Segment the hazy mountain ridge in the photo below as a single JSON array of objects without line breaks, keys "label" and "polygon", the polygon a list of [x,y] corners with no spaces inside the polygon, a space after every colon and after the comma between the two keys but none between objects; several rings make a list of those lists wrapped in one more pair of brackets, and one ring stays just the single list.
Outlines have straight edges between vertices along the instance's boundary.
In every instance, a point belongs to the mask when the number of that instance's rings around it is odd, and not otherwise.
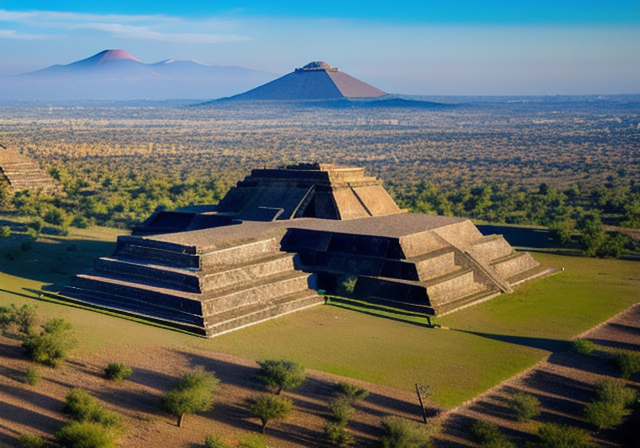
[{"label": "hazy mountain ridge", "polygon": [[198,99],[217,98],[237,94],[272,80],[278,76],[272,73],[235,66],[209,66],[196,61],[169,59],[149,64],[143,62],[123,50],[106,50],[91,57],[65,65],[56,65],[39,70],[15,76],[3,78],[0,87],[0,95],[3,100],[79,100],[88,99],[97,100],[168,99],[189,98]]}]

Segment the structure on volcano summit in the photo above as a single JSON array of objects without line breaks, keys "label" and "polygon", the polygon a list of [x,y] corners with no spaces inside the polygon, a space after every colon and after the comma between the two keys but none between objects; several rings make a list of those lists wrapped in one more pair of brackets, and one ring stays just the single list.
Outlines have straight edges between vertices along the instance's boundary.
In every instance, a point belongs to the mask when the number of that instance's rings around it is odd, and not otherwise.
[{"label": "structure on volcano summit", "polygon": [[332,290],[346,279],[357,279],[354,294],[362,300],[421,310],[428,315],[441,315],[510,291],[513,284],[540,274],[543,269],[527,252],[515,252],[501,235],[483,236],[469,219],[407,213],[398,207],[376,178],[365,176],[364,169],[321,164],[300,164],[277,169],[257,169],[230,191],[215,209],[178,212],[158,212],[151,217],[131,236],[120,237],[113,255],[95,260],[93,270],[77,276],[60,294],[83,303],[157,320],[209,337],[324,302],[315,289]]},{"label": "structure on volcano summit", "polygon": [[314,61],[282,77],[241,94],[236,95],[224,100],[233,100],[262,101],[320,100],[370,98],[376,98],[386,95],[385,92],[359,80],[322,61]]}]

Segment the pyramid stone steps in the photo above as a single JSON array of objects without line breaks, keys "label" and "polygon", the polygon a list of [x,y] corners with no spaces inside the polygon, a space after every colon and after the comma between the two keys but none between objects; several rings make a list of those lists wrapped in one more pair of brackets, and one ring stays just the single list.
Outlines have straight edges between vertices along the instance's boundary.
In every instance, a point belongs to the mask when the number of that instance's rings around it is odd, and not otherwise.
[{"label": "pyramid stone steps", "polygon": [[510,244],[504,239],[502,235],[488,235],[472,243],[468,250],[477,260],[485,263],[511,255],[514,251]]},{"label": "pyramid stone steps", "polygon": [[490,288],[488,289],[480,290],[447,302],[433,305],[433,315],[438,316],[442,316],[458,310],[490,299],[502,293],[496,288]]},{"label": "pyramid stone steps", "polygon": [[184,268],[196,269],[200,267],[200,258],[196,255],[164,250],[140,245],[128,244],[114,251],[114,257],[125,257],[134,260],[147,261],[156,264]]},{"label": "pyramid stone steps", "polygon": [[196,271],[187,269],[141,262],[133,259],[109,257],[102,257],[94,260],[94,271],[129,278],[135,277],[142,282],[149,278],[166,287],[176,289],[187,292],[200,292],[200,280]]},{"label": "pyramid stone steps", "polygon": [[207,321],[206,334],[210,337],[260,322],[289,313],[324,303],[324,299],[311,290],[306,290],[287,295],[264,303],[243,307],[224,313],[215,316],[215,320]]},{"label": "pyramid stone steps", "polygon": [[71,286],[80,289],[92,291],[102,291],[109,294],[118,296],[135,298],[135,300],[146,302],[152,305],[161,306],[186,312],[197,315],[202,315],[202,303],[197,294],[167,288],[163,285],[146,278],[144,283],[137,280],[120,278],[94,272],[90,274],[79,274],[73,280]]},{"label": "pyramid stone steps", "polygon": [[538,265],[528,270],[520,272],[512,276],[507,278],[506,281],[511,285],[515,285],[523,282],[530,279],[543,275],[547,275],[558,271],[554,268],[552,268],[538,264]]},{"label": "pyramid stone steps", "polygon": [[223,288],[231,285],[242,284],[266,277],[294,270],[294,264],[293,260],[295,255],[291,254],[278,252],[261,258],[255,258],[246,263],[224,268],[220,268],[216,271],[212,272],[208,272],[202,276],[200,280],[201,290],[206,291]]},{"label": "pyramid stone steps", "polygon": [[456,253],[453,248],[448,247],[436,250],[412,259],[410,261],[415,263],[419,279],[422,281],[427,281],[460,269],[461,268],[456,262]]},{"label": "pyramid stone steps", "polygon": [[107,292],[103,289],[97,290],[79,288],[72,286],[67,286],[61,293],[66,297],[70,297],[77,301],[100,305],[106,308],[131,312],[141,316],[152,317],[194,326],[196,328],[200,328],[204,326],[205,319],[200,315],[188,313],[174,308],[170,308],[150,303],[147,301],[140,301],[130,296],[123,296]]},{"label": "pyramid stone steps", "polygon": [[464,269],[436,278],[424,283],[427,288],[427,292],[431,306],[436,306],[442,303],[451,301],[470,294],[486,289],[486,285],[475,280],[475,272],[471,269]]},{"label": "pyramid stone steps", "polygon": [[216,291],[212,291],[204,295],[203,300],[203,315],[208,316],[217,313],[244,306],[267,301],[274,298],[308,289],[311,275],[297,271],[291,271],[266,278],[252,284],[241,287],[237,287],[233,286],[225,290]]},{"label": "pyramid stone steps", "polygon": [[201,261],[200,265],[203,270],[214,269],[241,263],[245,260],[256,258],[270,254],[274,254],[280,250],[280,244],[278,238],[270,238],[244,244],[234,246],[224,249],[220,249],[206,253],[201,256]]},{"label": "pyramid stone steps", "polygon": [[498,274],[499,275],[504,278],[508,278],[537,267],[540,264],[534,260],[528,252],[515,252],[514,254],[494,261],[491,264]]}]

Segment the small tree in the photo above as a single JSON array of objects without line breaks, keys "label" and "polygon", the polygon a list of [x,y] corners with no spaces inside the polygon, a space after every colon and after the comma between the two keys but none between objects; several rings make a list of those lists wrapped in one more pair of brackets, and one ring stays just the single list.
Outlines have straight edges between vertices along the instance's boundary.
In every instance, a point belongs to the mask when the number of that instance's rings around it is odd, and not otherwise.
[{"label": "small tree", "polygon": [[194,372],[186,374],[180,379],[178,383],[167,392],[163,401],[163,407],[173,415],[178,418],[177,426],[182,427],[183,421],[185,414],[192,414],[206,411],[212,408],[214,403],[214,399],[213,394],[219,385],[219,381],[213,373],[207,372],[202,368],[198,368]]},{"label": "small tree", "polygon": [[266,383],[268,389],[278,395],[284,390],[290,390],[299,386],[304,382],[306,378],[303,366],[295,361],[285,360],[266,360],[258,363],[260,367],[257,377]]},{"label": "small tree", "polygon": [[38,382],[40,378],[39,372],[38,371],[36,367],[32,366],[28,367],[25,373],[25,381],[28,385],[35,386]]},{"label": "small tree", "polygon": [[329,406],[332,412],[335,422],[343,426],[347,425],[355,410],[351,405],[351,401],[345,396],[342,395],[330,401]]},{"label": "small tree", "polygon": [[619,350],[614,353],[614,358],[617,365],[621,373],[622,378],[626,379],[630,379],[632,375],[640,371],[640,353],[638,352],[627,350]]},{"label": "small tree", "polygon": [[475,441],[480,444],[484,448],[515,448],[515,445],[510,441],[508,437],[501,432],[497,425],[483,420],[477,420],[470,426],[471,433]]},{"label": "small tree", "polygon": [[18,441],[21,448],[44,448],[48,445],[46,440],[39,436],[28,435],[26,434],[20,434]]},{"label": "small tree", "polygon": [[541,413],[540,406],[540,401],[533,395],[521,392],[517,392],[511,397],[508,402],[511,409],[515,412],[517,420],[520,422],[526,422],[537,416]]},{"label": "small tree", "polygon": [[355,439],[352,433],[343,425],[339,423],[335,422],[327,422],[324,427],[324,431],[328,441],[333,445],[339,448],[347,448],[355,443]]},{"label": "small tree", "polygon": [[59,431],[54,434],[57,441],[61,446],[69,448],[116,448],[117,434],[112,430],[97,423],[87,421],[83,422],[72,422],[62,427]]},{"label": "small tree", "polygon": [[1,227],[0,228],[0,239],[6,239],[11,237],[11,228],[8,226],[3,226]]},{"label": "small tree", "polygon": [[602,401],[595,401],[586,405],[584,410],[585,416],[585,420],[595,426],[600,430],[607,428],[611,428],[619,425],[623,422],[625,417],[630,414],[630,410],[624,408],[624,406],[618,403]]},{"label": "small tree", "polygon": [[370,393],[365,389],[353,384],[345,382],[338,382],[337,387],[339,393],[347,397],[350,401],[354,402],[364,400]]},{"label": "small tree", "polygon": [[578,339],[571,342],[571,350],[576,353],[586,355],[590,354],[596,349],[596,345],[591,341],[587,339]]},{"label": "small tree", "polygon": [[383,448],[429,448],[431,445],[431,437],[435,431],[435,427],[425,424],[395,416],[390,416],[382,419],[381,425],[383,433],[381,439]]},{"label": "small tree", "polygon": [[109,363],[105,370],[105,377],[110,380],[116,381],[117,382],[122,381],[133,374],[132,368],[124,364],[120,363]]},{"label": "small tree", "polygon": [[293,402],[288,398],[270,394],[263,394],[247,400],[247,409],[262,421],[262,433],[264,434],[268,422],[272,420],[284,420],[293,412]]},{"label": "small tree", "polygon": [[618,404],[626,408],[632,407],[638,398],[638,395],[636,391],[626,386],[623,380],[615,379],[604,379],[596,383],[596,391],[600,401]]},{"label": "small tree", "polygon": [[105,427],[117,427],[121,421],[116,413],[106,409],[92,396],[88,392],[74,387],[65,397],[65,403],[64,412],[68,414],[73,420],[80,422],[92,422],[97,423]]},{"label": "small tree", "polygon": [[37,362],[54,367],[66,360],[70,351],[74,348],[76,344],[71,323],[63,318],[55,318],[49,320],[41,326],[42,330],[39,334],[32,333],[25,337],[23,341],[23,346],[28,357]]},{"label": "small tree", "polygon": [[588,432],[580,428],[570,426],[547,423],[539,427],[537,434],[540,440],[538,446],[541,448],[594,448],[595,445]]}]

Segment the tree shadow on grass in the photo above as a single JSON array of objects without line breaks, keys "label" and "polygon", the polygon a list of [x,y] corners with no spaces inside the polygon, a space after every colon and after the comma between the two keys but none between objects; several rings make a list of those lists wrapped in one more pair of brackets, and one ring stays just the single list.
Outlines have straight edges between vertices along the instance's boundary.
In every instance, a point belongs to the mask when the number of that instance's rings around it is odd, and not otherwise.
[{"label": "tree shadow on grass", "polygon": [[618,376],[618,371],[607,362],[612,358],[611,354],[605,351],[598,350],[589,355],[583,355],[571,352],[561,352],[552,354],[546,361],[552,364],[575,369],[595,374],[606,376]]},{"label": "tree shadow on grass", "polygon": [[8,260],[4,254],[11,242],[6,243],[8,247],[0,252],[0,272],[14,276],[49,284],[42,288],[51,291],[58,291],[68,284],[73,275],[92,267],[93,259],[97,257],[110,255],[115,250],[115,242],[65,239],[52,236],[46,236],[47,241],[41,240],[31,241],[31,250],[25,251],[20,250],[20,241],[16,239],[18,258],[12,261]]},{"label": "tree shadow on grass", "polygon": [[489,339],[523,346],[551,352],[560,352],[568,350],[570,346],[568,341],[556,339],[507,335],[494,334],[456,329],[451,330],[482,337]]},{"label": "tree shadow on grass", "polygon": [[[359,303],[351,305],[346,305],[346,303],[339,302],[332,299],[326,304],[333,306],[363,314],[417,326],[425,328],[429,328],[429,326],[426,322],[426,317],[424,317],[425,321],[424,323],[408,319],[406,317],[418,317],[415,313],[392,310],[371,305]],[[393,315],[382,314],[379,312],[384,312]]]}]

